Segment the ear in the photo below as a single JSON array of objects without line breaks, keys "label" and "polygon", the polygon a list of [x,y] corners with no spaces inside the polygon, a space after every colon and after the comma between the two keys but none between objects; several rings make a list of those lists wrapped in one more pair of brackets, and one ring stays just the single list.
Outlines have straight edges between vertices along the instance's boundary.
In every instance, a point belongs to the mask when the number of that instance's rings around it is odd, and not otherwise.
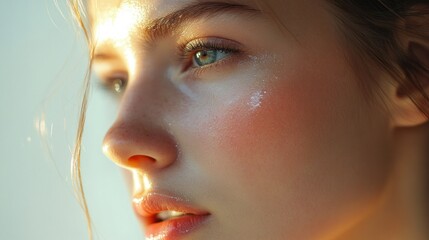
[{"label": "ear", "polygon": [[429,5],[417,5],[410,8],[410,15],[402,19],[402,23],[399,29],[398,37],[403,53],[402,60],[399,64],[403,75],[403,81],[396,83],[394,94],[391,94],[392,106],[392,118],[394,126],[399,127],[410,127],[422,124],[428,122],[429,112]]}]

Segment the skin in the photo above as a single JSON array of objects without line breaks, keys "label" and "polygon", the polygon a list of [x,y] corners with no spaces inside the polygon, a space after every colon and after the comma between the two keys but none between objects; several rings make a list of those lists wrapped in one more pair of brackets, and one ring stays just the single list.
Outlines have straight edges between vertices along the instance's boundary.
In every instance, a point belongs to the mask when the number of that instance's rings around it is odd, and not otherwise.
[{"label": "skin", "polygon": [[[115,162],[134,173],[134,193],[142,192],[150,186],[151,190],[165,191],[189,200],[193,205],[210,212],[212,217],[201,228],[187,235],[185,239],[317,239],[425,239],[420,227],[409,229],[407,223],[420,226],[423,218],[410,211],[409,205],[421,206],[417,196],[421,190],[418,186],[402,201],[409,173],[423,165],[423,153],[414,156],[397,154],[415,148],[424,149],[424,130],[415,131],[401,130],[399,135],[394,110],[391,114],[385,113],[399,105],[403,100],[392,97],[395,89],[391,84],[381,84],[386,93],[383,106],[378,100],[369,101],[359,82],[364,77],[351,66],[331,9],[328,2],[309,0],[270,1],[287,30],[282,29],[269,17],[260,13],[252,16],[228,13],[191,21],[171,35],[163,38],[151,45],[143,44],[141,33],[135,26],[150,22],[190,3],[186,0],[146,0],[132,1],[105,0],[90,2],[92,22],[97,44],[95,54],[106,56],[95,60],[94,67],[102,80],[117,77],[127,78],[127,86],[121,95],[118,117],[106,135],[103,146],[105,153]],[[184,60],[176,59],[177,43],[204,37],[229,39],[239,43],[242,53],[230,54],[219,62],[201,70],[192,69],[182,70]],[[105,24],[123,21],[120,28],[110,27],[109,34],[105,33]],[[419,144],[404,144],[405,139],[418,140]],[[240,2],[256,8],[251,1]],[[378,73],[379,79],[387,78],[385,74]],[[407,157],[406,167],[401,167]]]}]

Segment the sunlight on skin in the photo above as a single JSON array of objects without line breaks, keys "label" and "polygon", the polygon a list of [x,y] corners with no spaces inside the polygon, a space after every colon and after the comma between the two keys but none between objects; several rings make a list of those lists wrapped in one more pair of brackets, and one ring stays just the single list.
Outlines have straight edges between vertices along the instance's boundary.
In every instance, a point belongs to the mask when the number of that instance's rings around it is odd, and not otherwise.
[{"label": "sunlight on skin", "polygon": [[[100,42],[112,42],[116,44],[121,43],[121,45],[130,45],[131,41],[129,33],[135,31],[137,27],[137,23],[142,17],[143,12],[139,5],[132,2],[124,1],[120,5],[117,11],[111,11],[106,14],[104,18],[100,21],[96,22],[95,27],[96,30],[94,34],[96,44]],[[125,60],[128,64],[129,68],[129,74],[132,75],[135,71],[135,65],[136,59],[132,51],[124,51]],[[132,49],[127,47],[126,49]]]},{"label": "sunlight on skin", "polygon": [[147,191],[151,190],[152,186],[152,184],[148,176],[149,175],[144,174],[143,176],[144,190]]},{"label": "sunlight on skin", "polygon": [[96,29],[95,36],[97,40],[102,41],[107,39],[112,40],[123,40],[128,38],[129,29],[135,28],[135,22],[139,14],[137,9],[129,4],[124,3],[119,10],[115,13],[110,13],[111,17],[107,18],[102,22],[98,24]]},{"label": "sunlight on skin", "polygon": [[139,172],[136,170],[131,170],[132,174],[133,181],[134,185],[134,190],[133,188],[134,194],[139,194],[147,192],[151,190],[152,188],[152,182],[149,178],[147,174],[143,174]]}]

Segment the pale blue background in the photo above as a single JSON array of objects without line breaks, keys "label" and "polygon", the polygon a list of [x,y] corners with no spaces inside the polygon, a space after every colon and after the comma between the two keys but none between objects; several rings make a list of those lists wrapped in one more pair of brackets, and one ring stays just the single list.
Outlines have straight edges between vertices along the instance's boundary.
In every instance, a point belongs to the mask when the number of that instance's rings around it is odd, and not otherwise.
[{"label": "pale blue background", "polygon": [[[64,1],[58,0],[60,7],[64,12],[65,19],[54,4],[55,0],[0,0],[0,153],[0,239],[15,240],[68,240],[87,239],[85,222],[82,212],[73,195],[70,178],[70,162],[83,77],[88,61],[83,37],[77,33],[77,28],[73,26]],[[103,134],[113,119],[116,105],[113,100],[96,88],[93,88],[85,137],[83,163],[84,182],[87,192],[89,205],[97,232],[97,239],[114,240],[144,239],[131,210],[129,194],[123,180],[121,171],[101,154],[100,146]],[[40,126],[45,129],[41,137]]]}]

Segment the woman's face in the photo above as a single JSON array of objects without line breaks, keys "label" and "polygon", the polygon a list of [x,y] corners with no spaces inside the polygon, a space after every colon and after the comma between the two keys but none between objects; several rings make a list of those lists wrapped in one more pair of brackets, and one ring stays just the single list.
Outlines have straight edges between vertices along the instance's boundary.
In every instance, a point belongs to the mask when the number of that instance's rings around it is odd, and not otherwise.
[{"label": "woman's face", "polygon": [[[388,179],[391,164],[388,160],[390,131],[388,118],[378,105],[369,103],[359,81],[366,81],[351,68],[331,5],[321,0],[260,1],[269,4],[281,21],[282,27],[267,13],[262,13],[253,1],[218,1],[158,0],[103,0],[90,3],[96,45],[94,68],[107,85],[117,79],[127,80],[127,87],[121,93],[118,117],[106,136],[103,149],[113,161],[132,171],[136,209],[146,230],[147,239],[323,239],[340,234],[370,214],[383,195]],[[176,218],[169,218],[166,209],[189,214]]]}]

